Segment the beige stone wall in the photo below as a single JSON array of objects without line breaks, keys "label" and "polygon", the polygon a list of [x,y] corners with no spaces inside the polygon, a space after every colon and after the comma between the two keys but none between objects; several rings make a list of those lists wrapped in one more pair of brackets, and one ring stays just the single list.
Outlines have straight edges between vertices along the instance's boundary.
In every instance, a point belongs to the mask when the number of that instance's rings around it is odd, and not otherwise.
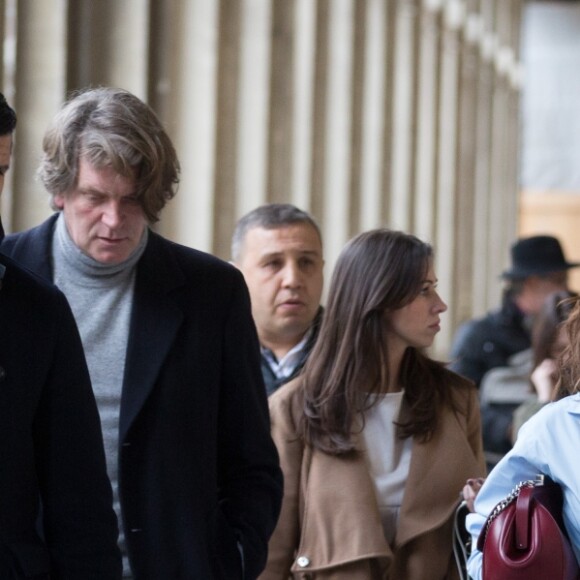
[{"label": "beige stone wall", "polygon": [[[549,234],[558,237],[563,247],[567,260],[571,262],[580,262],[580,192],[576,191],[524,191],[520,199],[520,214],[519,235],[526,236],[544,234]],[[570,285],[573,290],[580,293],[580,268],[570,270]]]},{"label": "beige stone wall", "polygon": [[238,216],[265,201],[290,201],[312,212],[321,223],[325,244],[328,276],[345,241],[362,230],[381,225],[404,229],[435,243],[441,293],[451,306],[436,348],[443,354],[458,323],[495,303],[506,249],[516,232],[517,189],[518,45],[522,0],[41,0],[0,0],[0,23],[6,14],[14,28],[5,23],[14,52],[2,56],[14,65],[3,69],[3,84],[20,116],[12,177],[1,204],[8,231],[34,226],[50,213],[44,192],[34,178],[42,135],[48,121],[70,91],[89,85],[119,85],[134,92],[155,107],[177,145],[183,168],[181,189],[164,214],[158,230],[174,240],[229,258],[229,237]]}]

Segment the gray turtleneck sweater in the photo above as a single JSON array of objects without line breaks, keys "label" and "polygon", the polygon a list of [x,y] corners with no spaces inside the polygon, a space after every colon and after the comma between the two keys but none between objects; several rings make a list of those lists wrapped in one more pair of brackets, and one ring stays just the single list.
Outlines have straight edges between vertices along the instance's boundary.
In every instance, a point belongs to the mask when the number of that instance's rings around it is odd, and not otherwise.
[{"label": "gray turtleneck sweater", "polygon": [[137,262],[143,254],[147,240],[147,229],[134,253],[124,262],[117,264],[102,264],[83,253],[74,243],[68,233],[62,213],[56,223],[52,246],[54,281],[68,299],[79,329],[87,361],[93,389],[100,414],[107,464],[107,470],[113,488],[114,507],[118,517],[120,530],[119,543],[123,556],[124,578],[131,578],[123,530],[118,489],[118,433],[121,396]]}]

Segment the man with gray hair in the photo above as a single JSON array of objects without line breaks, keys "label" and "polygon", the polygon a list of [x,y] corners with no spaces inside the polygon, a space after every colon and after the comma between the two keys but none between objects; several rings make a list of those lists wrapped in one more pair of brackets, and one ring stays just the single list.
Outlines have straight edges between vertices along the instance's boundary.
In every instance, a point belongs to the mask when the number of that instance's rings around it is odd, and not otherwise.
[{"label": "man with gray hair", "polygon": [[232,262],[242,271],[250,293],[253,317],[256,324],[261,347],[261,368],[268,395],[296,376],[304,365],[317,336],[322,313],[320,302],[323,284],[323,265],[322,240],[319,228],[314,219],[307,213],[290,204],[277,204],[273,203],[260,206],[242,217],[237,223],[232,240]]},{"label": "man with gray hair", "polygon": [[282,479],[276,449],[271,439],[267,403],[259,365],[259,346],[243,276],[235,268],[217,258],[167,240],[150,229],[168,200],[174,196],[179,178],[179,163],[172,142],[152,109],[131,93],[114,87],[85,90],[63,105],[44,137],[40,177],[58,211],[39,227],[7,237],[2,248],[42,277],[55,281],[68,298],[79,327],[102,422],[108,468],[120,523],[124,578],[144,580],[247,580],[258,577],[265,564],[268,540],[278,518],[282,494]]}]

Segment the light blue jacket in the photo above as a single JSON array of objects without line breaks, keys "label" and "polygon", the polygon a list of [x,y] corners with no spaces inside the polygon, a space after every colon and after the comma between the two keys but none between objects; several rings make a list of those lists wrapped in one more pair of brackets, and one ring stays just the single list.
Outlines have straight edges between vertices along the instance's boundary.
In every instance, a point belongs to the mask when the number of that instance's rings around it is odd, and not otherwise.
[{"label": "light blue jacket", "polygon": [[[500,501],[506,497],[516,484],[523,480],[534,479],[537,474],[543,473],[562,486],[564,495],[563,518],[575,551],[576,558],[580,563],[580,462],[578,458],[580,451],[580,393],[546,406],[524,424],[520,430],[514,447],[497,465],[490,473],[478,495],[475,504],[476,513],[467,516],[467,528],[472,536],[474,547],[487,516]],[[481,580],[482,554],[476,548],[468,561],[468,572],[474,580]]]}]

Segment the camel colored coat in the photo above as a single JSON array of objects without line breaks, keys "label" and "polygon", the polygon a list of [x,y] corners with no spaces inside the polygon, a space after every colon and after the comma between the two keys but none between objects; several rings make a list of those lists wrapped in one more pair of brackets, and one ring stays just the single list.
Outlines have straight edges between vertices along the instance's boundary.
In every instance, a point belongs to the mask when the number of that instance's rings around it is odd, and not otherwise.
[{"label": "camel colored coat", "polygon": [[456,414],[450,409],[443,411],[436,433],[428,443],[414,442],[408,478],[401,508],[394,549],[385,540],[373,483],[368,470],[361,440],[357,446],[360,450],[347,457],[335,457],[305,446],[295,433],[303,410],[299,378],[283,387],[269,398],[273,437],[278,448],[285,479],[285,489],[281,515],[276,529],[270,541],[268,562],[260,580],[438,580],[457,578],[451,543],[454,512],[466,479],[485,475],[478,401],[475,388],[467,381],[464,388],[453,389],[461,413]]}]

